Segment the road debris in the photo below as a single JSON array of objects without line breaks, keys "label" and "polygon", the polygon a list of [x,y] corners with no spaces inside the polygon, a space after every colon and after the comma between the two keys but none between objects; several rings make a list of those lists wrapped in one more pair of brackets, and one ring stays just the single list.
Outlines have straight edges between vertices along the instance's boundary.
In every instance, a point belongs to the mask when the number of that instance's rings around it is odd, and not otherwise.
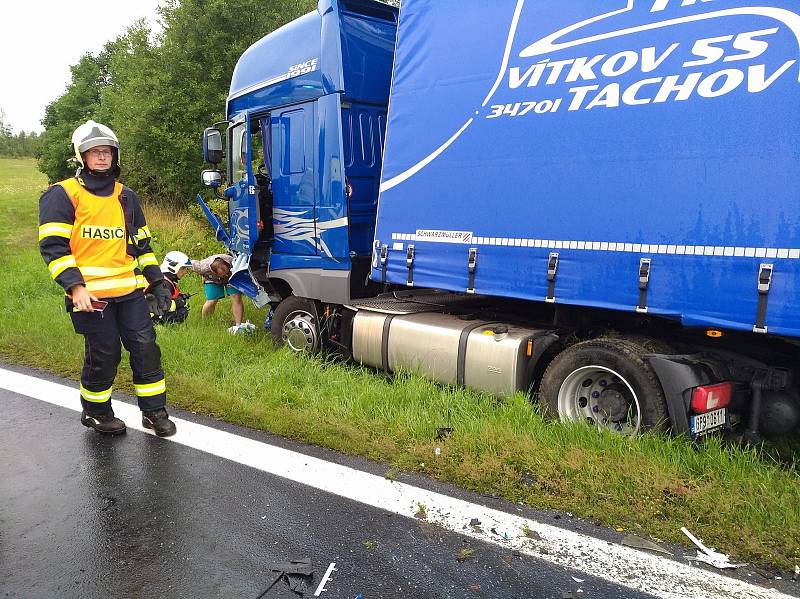
[{"label": "road debris", "polygon": [[795,564],[794,572],[794,576],[793,574],[792,580],[796,582],[800,576],[800,566],[796,565]]},{"label": "road debris", "polygon": [[572,576],[573,581],[574,581],[579,584],[584,582],[585,579],[582,579]]},{"label": "road debris", "polygon": [[438,427],[436,433],[436,440],[443,440],[455,430],[451,427]]},{"label": "road debris", "polygon": [[304,558],[300,559],[290,559],[289,561],[277,563],[271,566],[270,569],[276,575],[264,591],[259,595],[258,599],[264,597],[279,581],[284,580],[291,591],[300,596],[304,596],[308,591],[307,583],[309,582],[314,572],[313,566],[310,558]]},{"label": "road debris", "polygon": [[628,534],[620,542],[620,544],[637,549],[638,549],[662,553],[668,555],[673,555],[673,553],[660,545],[650,540],[633,534]]},{"label": "road debris", "polygon": [[742,563],[731,563],[728,555],[718,552],[713,548],[708,548],[690,532],[683,526],[681,530],[695,545],[698,548],[696,557],[690,559],[708,564],[719,569],[737,569],[747,564]]},{"label": "road debris", "polygon": [[325,587],[326,583],[330,580],[333,572],[336,571],[335,564],[334,562],[331,562],[314,593],[314,597],[320,597],[321,593],[327,590]]}]

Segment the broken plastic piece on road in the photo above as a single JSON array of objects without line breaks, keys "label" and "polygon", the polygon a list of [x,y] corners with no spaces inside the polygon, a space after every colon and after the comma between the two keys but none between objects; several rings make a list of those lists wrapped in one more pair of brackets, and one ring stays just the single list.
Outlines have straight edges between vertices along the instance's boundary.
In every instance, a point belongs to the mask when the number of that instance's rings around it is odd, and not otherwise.
[{"label": "broken plastic piece on road", "polygon": [[572,576],[572,578],[575,582],[579,584],[585,581],[582,579]]},{"label": "broken plastic piece on road", "polygon": [[259,595],[259,599],[265,596],[282,578],[286,583],[291,591],[300,596],[304,596],[308,590],[307,585],[314,571],[310,558],[302,558],[300,559],[291,559],[287,562],[282,562],[272,565],[269,569],[276,575],[265,590]]},{"label": "broken plastic piece on road", "polygon": [[697,554],[695,558],[688,558],[700,562],[706,563],[719,569],[737,569],[747,564],[741,563],[731,563],[728,555],[718,552],[713,548],[708,548],[690,532],[683,526],[681,530],[695,545],[698,549]]},{"label": "broken plastic piece on road", "polygon": [[673,553],[660,545],[654,542],[636,535],[629,534],[620,541],[620,544],[637,549],[638,549],[662,553],[668,555],[673,555]]},{"label": "broken plastic piece on road", "polygon": [[336,571],[335,564],[333,561],[329,566],[321,580],[317,588],[314,593],[314,597],[319,597],[323,591],[326,591],[325,585],[329,581],[331,577],[333,572]]},{"label": "broken plastic piece on road", "polygon": [[274,572],[282,572],[286,574],[297,574],[307,576],[312,575],[314,571],[312,563],[310,558],[303,558],[299,559],[291,559],[287,562],[277,563],[269,568]]}]

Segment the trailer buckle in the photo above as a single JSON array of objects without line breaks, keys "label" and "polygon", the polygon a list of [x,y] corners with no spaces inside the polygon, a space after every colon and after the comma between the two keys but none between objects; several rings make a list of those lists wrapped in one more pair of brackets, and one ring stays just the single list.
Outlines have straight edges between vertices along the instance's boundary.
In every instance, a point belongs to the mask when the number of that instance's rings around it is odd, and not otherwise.
[{"label": "trailer buckle", "polygon": [[407,248],[406,264],[408,273],[407,278],[407,286],[413,287],[413,273],[415,250],[415,246],[411,243]]},{"label": "trailer buckle", "polygon": [[469,249],[468,254],[468,265],[469,281],[467,291],[468,294],[475,294],[475,276],[477,265],[477,256],[478,248],[474,247]]},{"label": "trailer buckle", "polygon": [[559,260],[559,255],[556,251],[549,254],[547,274],[548,289],[545,301],[549,303],[555,303],[556,299],[554,294],[555,288],[555,283]]},{"label": "trailer buckle", "polygon": [[761,264],[760,267],[758,279],[758,290],[759,294],[768,294],[771,285],[773,272],[773,264]]},{"label": "trailer buckle", "polygon": [[762,263],[759,268],[757,289],[758,291],[758,304],[757,309],[756,322],[753,328],[754,333],[764,334],[768,333],[768,328],[766,324],[767,302],[773,276],[774,265],[769,263]]},{"label": "trailer buckle", "polygon": [[647,300],[647,294],[650,277],[651,263],[651,258],[641,258],[639,268],[639,303],[636,308],[636,312],[641,313],[648,313]]}]

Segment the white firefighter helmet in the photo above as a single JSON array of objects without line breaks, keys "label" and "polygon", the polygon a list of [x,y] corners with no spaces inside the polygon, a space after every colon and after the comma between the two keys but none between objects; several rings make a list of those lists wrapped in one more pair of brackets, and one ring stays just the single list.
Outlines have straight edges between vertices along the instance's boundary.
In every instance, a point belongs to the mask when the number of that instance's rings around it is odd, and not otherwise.
[{"label": "white firefighter helmet", "polygon": [[183,267],[187,267],[191,266],[191,261],[187,255],[179,251],[170,251],[165,256],[161,264],[160,268],[162,272],[167,273],[177,274],[179,269]]},{"label": "white firefighter helmet", "polygon": [[82,154],[93,147],[104,145],[110,146],[117,149],[116,166],[119,166],[120,160],[120,145],[117,137],[109,127],[91,120],[77,127],[72,136],[72,144],[76,159],[81,168],[85,166],[83,161]]}]

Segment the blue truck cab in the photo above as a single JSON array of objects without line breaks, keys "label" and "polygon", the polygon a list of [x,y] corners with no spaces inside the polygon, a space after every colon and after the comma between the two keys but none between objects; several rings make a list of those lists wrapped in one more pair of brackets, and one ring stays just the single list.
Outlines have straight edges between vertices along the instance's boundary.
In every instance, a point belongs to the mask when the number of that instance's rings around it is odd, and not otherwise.
[{"label": "blue truck cab", "polygon": [[444,2],[404,0],[400,10],[374,0],[320,0],[316,10],[267,35],[242,54],[233,74],[224,122],[205,130],[204,158],[219,166],[227,136],[226,182],[217,167],[204,171],[202,179],[228,201],[228,227],[200,201],[218,237],[236,257],[230,284],[274,311],[271,335],[295,351],[334,351],[387,373],[414,370],[440,383],[504,394],[530,391],[548,415],[626,434],[664,426],[696,437],[724,429],[752,440],[800,431],[800,230],[798,217],[800,118],[800,15],[790,0],[765,0],[756,8],[733,0],[642,0],[530,2],[515,0]]},{"label": "blue truck cab", "polygon": [[[223,195],[228,201],[229,230],[213,220],[219,236],[233,253],[249,264],[249,273],[242,270],[233,282],[254,299],[262,286],[272,297],[290,295],[341,304],[366,293],[375,223],[398,9],[370,0],[320,0],[317,10],[279,28],[250,47],[239,59],[233,75],[227,103],[227,184]],[[252,273],[257,287],[248,280]]]}]

